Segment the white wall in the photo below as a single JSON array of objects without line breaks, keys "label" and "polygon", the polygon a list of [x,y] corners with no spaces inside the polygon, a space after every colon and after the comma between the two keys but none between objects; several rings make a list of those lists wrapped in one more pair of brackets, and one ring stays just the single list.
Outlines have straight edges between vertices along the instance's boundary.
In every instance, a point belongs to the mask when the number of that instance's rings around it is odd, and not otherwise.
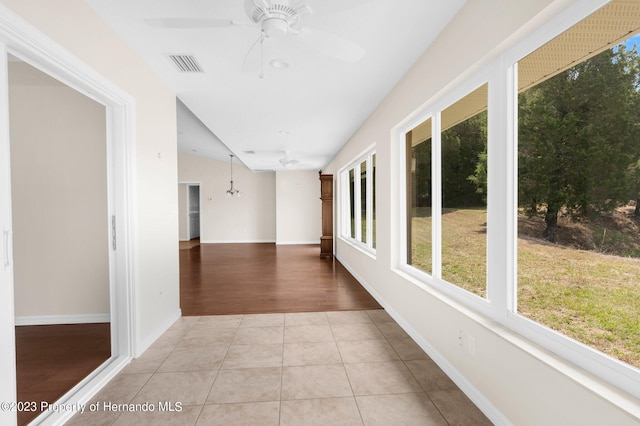
[{"label": "white wall", "polygon": [[276,244],[319,244],[322,231],[321,226],[321,215],[320,184],[318,172],[312,171],[276,171]]},{"label": "white wall", "polygon": [[234,159],[233,172],[234,188],[241,190],[241,197],[226,197],[226,191],[230,185],[230,162],[223,162],[199,156],[178,152],[179,182],[200,182],[200,242],[205,243],[251,242],[276,242],[276,218],[275,172],[254,173]]},{"label": "white wall", "polygon": [[[514,42],[537,22],[544,21],[571,1],[534,0],[519,2],[504,0],[470,0],[435,42],[427,50],[324,171],[335,174],[375,141],[377,149],[377,254],[374,260],[338,237],[336,244],[337,256],[379,299],[383,305],[393,313],[421,344],[437,356],[437,360],[474,397],[495,421],[517,424],[637,424],[638,420],[619,407],[638,407],[637,400],[611,388],[589,374],[552,355],[482,316],[462,307],[436,291],[419,285],[395,269],[399,249],[396,237],[398,220],[393,205],[398,189],[397,166],[399,162],[394,149],[397,142],[389,138],[391,130],[477,63],[486,62],[503,48]],[[459,329],[476,336],[476,357],[460,350],[458,340]]]},{"label": "white wall", "polygon": [[107,198],[106,109],[101,105],[23,62],[9,62],[12,194],[14,261],[15,311],[17,324],[60,323],[77,320],[109,321],[108,219]]},{"label": "white wall", "polygon": [[66,0],[55,2],[44,0],[1,0],[4,5],[135,99],[135,171],[136,215],[135,244],[135,293],[137,298],[136,316],[138,351],[150,344],[179,314],[178,225],[177,202],[176,95],[82,0]]}]

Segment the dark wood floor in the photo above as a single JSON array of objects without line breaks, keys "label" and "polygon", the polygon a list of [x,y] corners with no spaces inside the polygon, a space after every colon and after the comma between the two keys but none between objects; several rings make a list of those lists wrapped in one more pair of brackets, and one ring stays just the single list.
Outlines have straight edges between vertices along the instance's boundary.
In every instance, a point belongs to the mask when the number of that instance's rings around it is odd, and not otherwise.
[{"label": "dark wood floor", "polygon": [[[110,343],[110,323],[100,323],[98,324],[48,325],[42,326],[19,326],[15,328],[16,339],[17,401],[36,401],[39,405],[41,401],[54,402],[99,366],[111,356]],[[18,412],[18,425],[25,425],[41,412],[23,412]]]},{"label": "dark wood floor", "polygon": [[340,310],[375,309],[382,308],[375,300],[336,259],[319,258],[319,245],[297,245],[253,244],[181,244],[180,259],[181,308],[183,315],[202,315],[331,311]]}]

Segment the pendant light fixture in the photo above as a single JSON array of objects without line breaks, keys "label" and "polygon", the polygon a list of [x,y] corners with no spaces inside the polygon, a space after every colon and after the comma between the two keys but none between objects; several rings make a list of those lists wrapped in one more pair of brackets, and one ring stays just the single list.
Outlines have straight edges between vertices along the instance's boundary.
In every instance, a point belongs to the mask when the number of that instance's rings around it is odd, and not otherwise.
[{"label": "pendant light fixture", "polygon": [[233,182],[233,159],[234,155],[230,153],[230,187],[226,192],[227,197],[240,196],[240,191],[236,189],[234,189]]}]

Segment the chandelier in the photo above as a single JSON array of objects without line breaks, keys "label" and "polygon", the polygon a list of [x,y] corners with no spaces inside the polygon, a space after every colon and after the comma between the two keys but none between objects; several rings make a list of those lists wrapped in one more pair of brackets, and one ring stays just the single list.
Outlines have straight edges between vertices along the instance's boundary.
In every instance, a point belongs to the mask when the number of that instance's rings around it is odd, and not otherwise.
[{"label": "chandelier", "polygon": [[236,189],[234,189],[233,182],[233,159],[234,155],[230,153],[230,187],[226,192],[227,197],[240,196],[240,191]]}]

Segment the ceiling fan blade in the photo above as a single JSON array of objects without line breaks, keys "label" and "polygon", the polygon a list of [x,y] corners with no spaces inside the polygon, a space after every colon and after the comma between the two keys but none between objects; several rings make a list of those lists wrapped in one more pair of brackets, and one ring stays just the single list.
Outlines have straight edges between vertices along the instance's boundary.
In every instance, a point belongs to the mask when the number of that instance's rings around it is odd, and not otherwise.
[{"label": "ceiling fan blade", "polygon": [[305,27],[299,32],[298,36],[308,45],[313,49],[320,53],[344,62],[353,63],[358,62],[366,54],[366,50],[361,47],[357,44],[347,39],[325,31]]},{"label": "ceiling fan blade", "polygon": [[193,18],[160,18],[156,19],[144,19],[145,24],[153,28],[167,28],[184,29],[191,28],[195,29],[202,28],[218,28],[235,26],[240,25],[248,25],[248,23],[226,19]]}]

